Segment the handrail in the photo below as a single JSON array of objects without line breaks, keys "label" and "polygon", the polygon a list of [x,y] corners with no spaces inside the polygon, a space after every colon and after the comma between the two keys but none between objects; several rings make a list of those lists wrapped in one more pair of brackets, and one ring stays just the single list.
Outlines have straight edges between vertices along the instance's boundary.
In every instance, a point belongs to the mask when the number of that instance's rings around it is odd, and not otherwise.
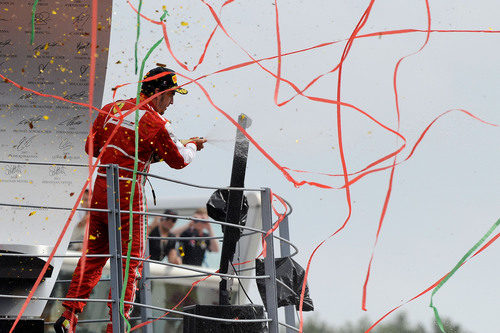
[{"label": "handrail", "polygon": [[[4,257],[8,256],[17,257],[34,257],[47,258],[51,255],[37,254],[15,253],[1,253],[0,251],[0,257],[4,256]],[[86,257],[105,258],[109,258],[112,256],[108,254],[87,254]],[[80,255],[73,255],[69,254],[71,255],[55,255],[52,257],[57,258],[79,258],[82,256]]]},{"label": "handrail", "polygon": [[209,320],[226,322],[237,323],[249,323],[270,322],[272,319],[229,319],[199,315],[188,313],[182,311],[178,311],[173,309],[164,308],[132,302],[126,301],[123,303],[139,307],[143,307],[155,310],[166,312],[171,312],[171,313],[195,318]]},{"label": "handrail", "polygon": [[38,209],[57,210],[61,210],[72,211],[73,209],[76,211],[85,211],[92,212],[90,211],[99,212],[104,212],[106,213],[111,211],[109,209],[89,208],[75,208],[77,209],[66,207],[45,206],[35,205],[13,204],[4,203],[0,203],[0,206],[13,207],[31,208]]},{"label": "handrail", "polygon": [[[53,210],[95,212],[107,213],[111,215],[115,214],[113,218],[119,224],[120,214],[130,214],[142,216],[162,217],[205,222],[242,230],[241,237],[246,237],[260,233],[263,238],[267,235],[272,236],[265,241],[272,245],[269,239],[275,239],[292,247],[294,251],[290,256],[296,256],[299,250],[290,240],[277,235],[273,232],[269,234],[269,230],[278,227],[271,221],[270,208],[266,207],[267,212],[266,223],[263,229],[220,221],[195,218],[191,216],[173,215],[150,212],[123,210],[118,206],[107,209],[78,207],[77,208],[53,206],[0,203],[0,206]],[[176,264],[137,257],[130,257],[130,260],[176,268],[196,273],[187,275],[173,276],[144,276],[145,281],[149,280],[194,278],[212,276],[224,279],[251,280],[269,280],[275,273],[257,276],[253,275],[224,274],[205,270],[193,266]],[[258,322],[273,323],[273,327],[278,324],[294,331],[299,331],[296,327],[290,326],[287,317],[287,323],[279,322],[275,308],[273,316],[266,319],[229,319],[206,316],[144,304],[124,301],[125,303],[147,309],[168,312],[173,314],[206,320],[219,321],[231,323],[254,323]],[[255,191],[265,195],[266,200],[270,201],[270,190],[263,188],[258,189],[208,186],[189,183],[137,170],[138,174],[187,186],[203,189],[217,189],[237,191]],[[117,304],[117,299],[86,299],[35,296],[31,298],[36,301],[75,301]],[[222,236],[162,237],[148,236],[148,240],[209,240],[213,239],[220,240]],[[0,161],[0,163],[31,165],[86,167],[90,166],[83,164],[59,163],[31,162]],[[108,181],[114,181],[118,185],[118,170],[133,172],[132,169],[111,165],[104,164],[96,166],[116,170],[112,179],[108,175]],[[35,257],[46,258],[51,256],[44,254],[8,253],[0,253],[0,257]],[[120,261],[127,256],[111,251],[111,254],[87,254],[86,257],[103,258],[113,258]],[[182,318],[160,318],[141,315],[141,317],[130,318],[135,320],[140,319],[182,320]],[[82,254],[65,254],[63,255],[54,255],[53,258],[80,258]],[[0,294],[0,298],[25,299],[29,296]],[[287,200],[283,199],[286,206],[286,219],[293,212],[293,208]],[[106,282],[117,283],[112,271],[110,278],[101,278],[98,282]],[[107,319],[89,319],[80,321],[80,323],[107,322]],[[255,266],[239,269],[238,272],[253,271]],[[71,280],[56,280],[56,283],[67,283]],[[277,303],[269,303],[265,306],[277,307]],[[266,273],[271,266],[266,262]],[[82,239],[70,243],[83,243]],[[266,293],[268,288],[269,282],[266,282]],[[273,245],[267,249],[273,251]],[[282,286],[289,288],[278,281]],[[284,235],[288,238],[288,232]]]},{"label": "handrail", "polygon": [[[30,165],[34,165],[55,166],[63,166],[80,167],[84,167],[88,168],[90,166],[87,164],[83,164],[63,163],[41,162],[18,161],[12,161],[0,160],[0,163],[11,164]],[[108,164],[97,164],[96,167],[108,167]]]},{"label": "handrail", "polygon": [[[187,186],[205,189],[225,189],[229,190],[262,192],[262,189],[242,188],[222,187],[201,185],[185,182],[170,178],[165,177],[158,175],[137,170],[136,173],[142,175],[167,181]],[[63,163],[37,162],[21,161],[12,161],[0,160],[0,163],[9,164],[29,165],[50,166],[61,166],[80,167],[84,167],[89,168],[89,164]],[[94,166],[97,168],[104,167],[108,167],[110,164],[98,164]],[[135,170],[123,167],[118,167],[118,169],[131,172]]]},{"label": "handrail", "polygon": [[[102,318],[104,319],[88,319],[78,320],[78,324],[99,323],[107,323],[110,321],[109,318],[107,319]],[[49,326],[55,324],[55,322],[44,322],[44,325]],[[140,317],[132,317],[128,319],[131,320],[139,320],[142,318]],[[180,318],[174,318],[177,319],[182,319]]]},{"label": "handrail", "polygon": [[[186,182],[153,174],[137,170],[136,173],[142,175],[175,183],[192,187],[204,189],[225,190],[243,191],[247,191],[262,192],[262,189],[243,188],[235,187],[221,187],[201,185]],[[129,171],[130,172],[134,172],[134,169],[131,169],[123,167],[118,167],[119,170]]]},{"label": "handrail", "polygon": [[[197,237],[194,236],[190,237],[166,237],[148,236],[148,239],[153,240],[179,240],[177,241],[184,240],[202,240],[219,239],[223,239],[223,236],[217,236]],[[255,232],[243,233],[242,232],[241,237],[244,237],[254,235],[258,233],[259,232],[253,231]]]},{"label": "handrail", "polygon": [[214,276],[218,276],[227,278],[244,279],[266,279],[270,277],[268,275],[256,276],[243,276],[213,272],[211,272],[195,268],[195,266],[191,266],[181,265],[152,260],[135,257],[130,256],[130,259],[133,260],[145,262],[153,263],[166,266],[178,268],[195,272],[204,273],[205,277],[210,275]]},{"label": "handrail", "polygon": [[[70,301],[91,302],[97,302],[112,303],[115,301],[111,299],[91,299],[71,298],[49,297],[33,296],[32,295],[31,300],[40,301],[48,300],[55,301]],[[24,299],[28,298],[28,296],[16,295],[0,294],[0,298],[9,298],[20,299]]]}]

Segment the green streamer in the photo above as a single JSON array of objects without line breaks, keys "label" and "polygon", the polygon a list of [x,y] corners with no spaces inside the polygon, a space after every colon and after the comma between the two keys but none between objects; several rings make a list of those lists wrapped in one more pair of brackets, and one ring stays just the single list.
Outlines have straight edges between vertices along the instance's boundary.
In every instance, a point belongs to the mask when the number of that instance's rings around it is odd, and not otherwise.
[{"label": "green streamer", "polygon": [[30,44],[33,44],[34,42],[35,24],[35,16],[37,7],[39,0],[35,0],[33,4],[32,11],[31,25],[31,29]]},{"label": "green streamer", "polygon": [[138,68],[138,64],[137,66],[138,60],[138,45],[140,34],[140,15],[143,1],[141,0],[140,0],[137,12],[137,29],[135,47],[135,74],[137,74]]},{"label": "green streamer", "polygon": [[441,319],[438,312],[437,308],[433,304],[433,297],[437,292],[451,277],[463,264],[478,247],[485,241],[500,224],[500,219],[498,219],[483,237],[470,249],[454,267],[438,285],[432,290],[430,306],[433,309],[436,321],[442,333],[446,333]]},{"label": "green streamer", "polygon": [[[139,108],[135,112],[135,144],[134,167],[132,180],[131,191],[129,206],[129,232],[127,253],[125,271],[124,282],[120,299],[120,312],[127,326],[127,331],[131,331],[131,326],[125,315],[124,308],[124,302],[125,294],[128,282],[128,274],[130,263],[132,245],[133,223],[133,201],[137,179],[138,161],[138,150],[139,138],[138,134],[139,112]],[[145,63],[151,54],[160,44],[163,40],[163,37],[155,43],[148,51],[141,64],[141,66],[137,91],[136,105],[140,104],[140,93],[142,85],[142,80],[144,72]],[[163,21],[168,14],[165,9],[164,12],[160,19]]]}]

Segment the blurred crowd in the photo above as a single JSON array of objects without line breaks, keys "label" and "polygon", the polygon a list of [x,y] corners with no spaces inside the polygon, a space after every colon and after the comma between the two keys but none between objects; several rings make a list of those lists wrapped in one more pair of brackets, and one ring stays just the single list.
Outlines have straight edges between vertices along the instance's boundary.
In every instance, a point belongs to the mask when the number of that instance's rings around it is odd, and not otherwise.
[{"label": "blurred crowd", "polygon": [[[176,226],[178,212],[174,210],[168,209],[162,213],[170,216],[155,217],[152,223],[148,226],[149,246],[150,259],[157,261],[167,261],[174,264],[184,264],[198,266],[203,266],[207,252],[219,252],[219,245],[214,233],[205,208],[198,208],[192,216],[193,219],[181,226]],[[76,251],[82,251],[86,222],[90,213],[82,211],[77,211],[74,216],[74,220],[78,221],[73,232],[69,249]],[[84,194],[81,201],[80,208],[89,208],[89,202],[88,189]]]}]

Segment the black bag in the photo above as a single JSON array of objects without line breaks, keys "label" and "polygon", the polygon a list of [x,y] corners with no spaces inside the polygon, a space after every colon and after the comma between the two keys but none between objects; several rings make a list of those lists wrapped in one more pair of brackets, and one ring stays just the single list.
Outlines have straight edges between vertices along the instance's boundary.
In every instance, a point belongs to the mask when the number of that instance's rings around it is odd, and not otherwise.
[{"label": "black bag", "polygon": [[[222,222],[226,222],[226,219],[228,207],[229,190],[224,189],[224,190],[219,189],[214,192],[209,199],[206,205],[208,216],[215,220]],[[247,198],[244,195],[240,214],[239,225],[245,225],[247,217],[249,207]]]},{"label": "black bag", "polygon": [[[302,290],[302,286],[305,276],[305,270],[296,262],[290,257],[284,257],[282,258],[275,258],[276,272],[278,308],[279,307],[290,305],[295,305],[296,309],[299,310],[300,296]],[[309,295],[309,290],[307,284],[306,285],[303,304],[303,311],[313,311],[314,309],[313,302]],[[261,297],[264,304],[266,304],[265,293],[265,279],[257,279],[257,286]],[[264,263],[263,259],[256,259],[256,275],[261,276],[265,275],[264,268]]]}]

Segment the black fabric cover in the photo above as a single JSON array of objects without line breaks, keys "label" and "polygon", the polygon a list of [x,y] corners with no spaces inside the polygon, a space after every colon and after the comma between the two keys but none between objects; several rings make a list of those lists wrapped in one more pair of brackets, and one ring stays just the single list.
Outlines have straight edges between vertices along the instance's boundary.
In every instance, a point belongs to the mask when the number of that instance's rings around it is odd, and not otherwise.
[{"label": "black fabric cover", "polygon": [[[47,261],[35,256],[1,256],[2,253],[16,254],[17,252],[5,250],[0,250],[0,279],[29,279],[36,280],[39,274]],[[49,265],[45,273],[44,278],[48,278],[52,276],[53,266]]]},{"label": "black fabric cover", "polygon": [[[275,258],[276,270],[278,307],[290,305],[295,305],[296,309],[299,310],[300,296],[305,275],[305,270],[296,262],[290,257],[284,257],[282,258]],[[309,289],[306,283],[303,306],[303,311],[313,311],[314,309],[313,302],[309,295]],[[265,293],[265,279],[257,279],[257,286],[261,297],[264,304],[266,304]],[[265,275],[264,262],[262,259],[256,259],[256,275],[261,276]],[[288,287],[283,286],[282,283],[287,286]]]},{"label": "black fabric cover", "polygon": [[[25,332],[34,333],[44,333],[44,320],[37,318],[29,318],[22,317],[14,329],[14,333],[27,333]],[[0,318],[0,332],[9,332],[11,328],[15,321],[15,318]]]},{"label": "black fabric cover", "polygon": [[[227,208],[229,194],[229,190],[223,190],[219,189],[214,192],[209,199],[206,205],[208,214],[214,220],[222,222],[226,222]],[[249,207],[247,198],[243,195],[243,201],[240,216],[239,225],[245,225],[247,217]]]},{"label": "black fabric cover", "polygon": [[[230,323],[205,319],[201,319],[185,315],[183,323],[183,333],[263,333],[268,332],[266,322]],[[265,319],[264,310],[263,306],[257,305],[193,305],[185,307],[183,312],[211,317],[229,319]]]}]

